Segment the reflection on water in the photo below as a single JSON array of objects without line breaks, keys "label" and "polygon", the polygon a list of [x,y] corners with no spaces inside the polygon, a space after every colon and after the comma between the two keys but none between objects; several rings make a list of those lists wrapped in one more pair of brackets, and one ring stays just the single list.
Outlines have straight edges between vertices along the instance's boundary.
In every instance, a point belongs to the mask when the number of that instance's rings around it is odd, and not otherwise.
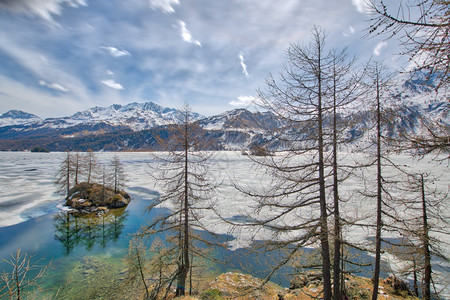
[{"label": "reflection on water", "polygon": [[60,242],[64,249],[64,254],[68,256],[76,246],[84,246],[87,251],[91,250],[96,244],[104,248],[108,245],[109,242],[116,242],[119,238],[124,227],[124,222],[128,216],[128,212],[125,211],[125,207],[120,209],[114,209],[99,216],[95,214],[85,215],[80,215],[67,212],[62,212],[55,215],[53,221],[55,233],[54,236],[56,240]]}]

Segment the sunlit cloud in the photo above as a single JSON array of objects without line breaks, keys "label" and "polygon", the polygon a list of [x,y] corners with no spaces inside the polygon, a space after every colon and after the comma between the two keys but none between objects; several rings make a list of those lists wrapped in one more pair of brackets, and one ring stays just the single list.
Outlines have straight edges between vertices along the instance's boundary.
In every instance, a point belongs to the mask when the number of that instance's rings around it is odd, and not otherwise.
[{"label": "sunlit cloud", "polygon": [[119,90],[123,90],[124,88],[121,84],[114,81],[115,80],[107,79],[109,80],[105,80],[101,81],[103,84],[111,88]]},{"label": "sunlit cloud", "polygon": [[20,14],[32,16],[36,16],[51,22],[54,22],[53,15],[60,15],[64,4],[72,7],[87,6],[87,4],[85,0],[22,0],[2,0],[0,3],[0,9],[4,9],[16,14]]},{"label": "sunlit cloud", "polygon": [[247,66],[246,66],[244,57],[242,53],[240,53],[239,56],[240,62],[240,66],[241,64],[243,74],[248,78],[249,76],[247,69]]},{"label": "sunlit cloud", "polygon": [[162,11],[165,13],[173,13],[175,12],[175,8],[174,10],[173,5],[180,5],[179,0],[149,0],[150,9],[157,10],[157,9]]},{"label": "sunlit cloud", "polygon": [[200,47],[201,47],[201,43],[197,40],[193,38],[192,34],[190,32],[187,28],[185,22],[178,20],[178,24],[180,32],[180,34],[183,40],[186,42],[194,44]]},{"label": "sunlit cloud", "polygon": [[370,2],[367,0],[352,0],[352,4],[355,6],[358,11],[358,12],[367,14],[370,13],[371,8],[370,7]]},{"label": "sunlit cloud", "polygon": [[101,48],[108,52],[111,56],[116,57],[127,56],[131,54],[128,51],[124,50],[120,50],[114,47],[107,47],[103,46]]},{"label": "sunlit cloud", "polygon": [[387,42],[386,41],[382,41],[378,43],[373,50],[373,54],[376,56],[379,56],[381,54],[381,50],[385,47],[387,46]]},{"label": "sunlit cloud", "polygon": [[238,100],[233,100],[229,102],[230,105],[240,107],[245,106],[249,106],[256,102],[257,100],[257,98],[253,96],[240,96],[236,99]]},{"label": "sunlit cloud", "polygon": [[42,80],[38,81],[39,85],[44,86],[51,89],[63,92],[68,92],[69,90],[61,85],[56,83],[48,83]]}]

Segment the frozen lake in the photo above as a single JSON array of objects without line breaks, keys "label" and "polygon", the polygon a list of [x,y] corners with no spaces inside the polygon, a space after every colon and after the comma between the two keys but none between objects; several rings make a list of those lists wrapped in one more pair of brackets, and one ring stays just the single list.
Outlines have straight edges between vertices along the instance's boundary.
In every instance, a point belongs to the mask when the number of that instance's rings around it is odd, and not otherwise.
[{"label": "frozen lake", "polygon": [[[65,257],[66,249],[55,241],[54,216],[63,211],[64,197],[56,193],[56,187],[53,183],[60,164],[66,153],[44,153],[0,152],[0,258],[6,258],[13,249],[21,248],[27,251],[41,252],[49,259]],[[104,253],[104,249],[108,249],[108,255],[125,255],[130,234],[134,233],[151,216],[144,213],[146,207],[157,195],[158,186],[149,177],[150,167],[154,163],[150,153],[134,152],[135,153],[95,153],[100,162],[107,162],[116,154],[118,155],[123,164],[127,178],[126,189],[133,199],[126,211],[120,238],[105,241],[103,245],[94,245],[90,247],[73,248],[71,256],[83,256],[90,252]],[[222,217],[232,219],[244,216],[252,210],[253,200],[246,199],[235,190],[233,184],[257,188],[267,186],[270,182],[250,160],[239,152],[215,152],[211,162],[211,174],[215,181],[222,182],[217,192],[216,207],[221,211]],[[375,207],[375,201],[362,198],[358,192],[364,185],[359,177],[352,177],[341,187],[342,197],[349,199],[340,210],[349,216],[367,216],[366,222],[373,222],[372,213]],[[446,161],[439,163],[429,157],[418,161],[405,154],[392,158],[399,164],[411,166],[414,170],[432,173],[438,180],[434,182],[434,187],[443,191],[448,191],[450,180],[450,172]],[[217,233],[231,235],[234,239],[229,243],[230,249],[238,249],[250,245],[251,237],[256,233],[249,230],[234,230],[228,225],[221,222],[219,217],[212,213],[204,213],[204,220],[210,229]],[[347,228],[346,233],[351,240],[359,241],[373,236],[373,232],[357,228]],[[270,232],[262,230],[256,234],[256,238],[262,240],[271,236]],[[361,154],[345,155],[348,162],[361,159]],[[391,263],[391,267],[395,269],[401,264],[393,258],[385,256]],[[448,235],[441,235],[440,239],[448,242]],[[447,209],[443,212],[448,216],[448,199],[446,199]],[[450,249],[444,249],[448,256]],[[446,278],[448,274],[440,274]],[[387,169],[386,173],[393,172]]]}]

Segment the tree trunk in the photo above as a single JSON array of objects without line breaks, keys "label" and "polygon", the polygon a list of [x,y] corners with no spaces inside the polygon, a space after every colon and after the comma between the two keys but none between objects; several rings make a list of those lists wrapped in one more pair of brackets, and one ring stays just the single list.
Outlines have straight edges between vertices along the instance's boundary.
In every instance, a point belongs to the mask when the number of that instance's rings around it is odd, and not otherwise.
[{"label": "tree trunk", "polygon": [[381,248],[381,239],[382,217],[382,187],[381,164],[381,117],[380,102],[379,79],[379,72],[377,67],[376,80],[376,84],[377,112],[377,206],[376,229],[376,234],[375,241],[376,245],[375,254],[375,266],[373,278],[373,289],[372,300],[376,300],[378,296],[378,290],[380,270]]},{"label": "tree trunk", "polygon": [[427,213],[425,193],[424,186],[424,177],[421,173],[421,182],[422,204],[423,226],[423,238],[422,236],[423,241],[424,263],[425,264],[424,268],[423,291],[423,300],[430,300],[431,296],[431,257],[429,245],[429,234]]},{"label": "tree trunk", "polygon": [[333,85],[333,187],[334,209],[334,251],[333,274],[333,298],[336,300],[341,300],[340,275],[341,272],[340,267],[341,254],[340,225],[339,198],[338,187],[338,178],[337,155],[337,132],[336,93],[336,77],[335,70],[334,68]]},{"label": "tree trunk", "polygon": [[88,169],[88,174],[87,183],[89,184],[91,179],[92,167],[93,162],[92,161],[92,157],[89,156]]},{"label": "tree trunk", "polygon": [[67,166],[66,183],[66,199],[70,198],[69,197],[70,189],[70,155],[68,151],[67,156]]},{"label": "tree trunk", "polygon": [[414,295],[418,297],[419,296],[418,285],[417,268],[416,260],[414,257],[413,262],[413,281]]},{"label": "tree trunk", "polygon": [[75,173],[75,185],[78,185],[78,181],[79,165],[79,153],[76,153],[76,158]]},{"label": "tree trunk", "polygon": [[186,278],[187,278],[190,266],[189,257],[189,202],[188,191],[189,193],[188,184],[188,147],[189,149],[188,140],[188,120],[185,120],[184,141],[184,150],[185,154],[184,163],[184,204],[183,211],[184,215],[183,226],[183,238],[182,253],[183,251],[181,267],[179,271],[179,277],[178,284],[176,292],[176,296],[180,296],[185,295],[186,283]]},{"label": "tree trunk", "polygon": [[323,118],[322,106],[321,73],[320,65],[321,59],[320,51],[319,49],[318,62],[318,109],[318,143],[319,165],[319,191],[320,213],[320,235],[322,259],[322,272],[324,288],[324,300],[330,300],[332,296],[331,289],[330,262],[330,258],[328,236],[327,214],[325,185],[324,164]]}]

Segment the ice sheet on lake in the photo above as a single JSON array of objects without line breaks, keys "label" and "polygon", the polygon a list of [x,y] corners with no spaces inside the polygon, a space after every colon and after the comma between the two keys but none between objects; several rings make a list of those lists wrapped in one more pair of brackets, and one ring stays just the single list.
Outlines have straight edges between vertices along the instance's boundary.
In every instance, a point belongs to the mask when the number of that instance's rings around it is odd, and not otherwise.
[{"label": "ice sheet on lake", "polygon": [[[47,207],[61,208],[64,201],[62,196],[56,193],[56,187],[53,183],[60,164],[66,153],[46,153],[0,152],[0,227],[13,225],[47,212]],[[253,238],[262,240],[274,238],[272,231],[252,228],[234,227],[222,221],[221,218],[230,220],[245,222],[246,216],[252,213],[256,201],[244,197],[237,192],[233,185],[247,186],[255,188],[261,188],[270,185],[269,178],[245,156],[238,152],[224,152],[216,152],[210,164],[211,174],[215,181],[221,183],[218,189],[215,204],[217,209],[222,213],[220,218],[212,212],[203,212],[203,221],[211,231],[221,234],[231,234],[235,239],[228,245],[234,249],[248,246]],[[150,167],[156,164],[148,153],[96,153],[100,162],[107,162],[116,154],[120,157],[127,175],[127,190],[141,199],[153,199],[158,192],[162,192],[157,183],[153,182],[149,175]],[[365,222],[371,224],[375,224],[375,201],[362,198],[358,192],[363,186],[362,181],[356,177],[348,179],[341,188],[341,196],[348,200],[340,210],[349,217],[366,217]],[[438,163],[430,158],[426,158],[418,161],[413,159],[408,155],[398,155],[393,158],[398,163],[411,166],[417,170],[429,172],[440,179],[435,183],[437,188],[446,192],[449,188],[450,178],[449,167],[446,162]],[[359,227],[345,227],[346,235],[351,241],[361,241],[375,234],[373,229],[363,229]],[[363,154],[351,154],[341,153],[340,155],[350,162],[355,158],[360,159]],[[392,262],[392,269],[399,268],[403,265],[391,257],[385,257]],[[435,237],[448,242],[448,235],[443,235]],[[445,249],[448,256],[450,249]],[[385,169],[386,173],[390,173],[389,169]],[[288,219],[284,222],[296,221]],[[386,232],[384,237],[390,237]],[[443,211],[448,215],[449,211]]]}]

